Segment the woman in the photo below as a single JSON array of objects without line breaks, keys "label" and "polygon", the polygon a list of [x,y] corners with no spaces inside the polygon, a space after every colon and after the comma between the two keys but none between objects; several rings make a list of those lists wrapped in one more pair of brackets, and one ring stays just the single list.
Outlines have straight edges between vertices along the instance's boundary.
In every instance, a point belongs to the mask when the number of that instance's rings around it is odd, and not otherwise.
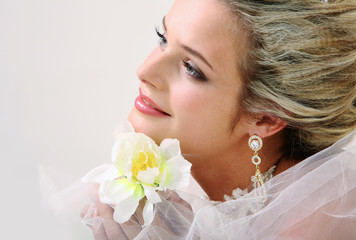
[{"label": "woman", "polygon": [[356,236],[355,226],[356,206],[353,200],[356,195],[356,168],[355,137],[352,133],[356,126],[356,1],[337,1],[333,2],[315,1],[177,0],[163,19],[162,31],[157,30],[159,45],[148,57],[136,73],[141,82],[138,96],[129,118],[136,131],[145,133],[159,143],[166,137],[180,139],[183,154],[192,164],[192,174],[211,201],[203,200],[203,206],[191,212],[190,201],[186,202],[173,194],[157,207],[155,221],[141,231],[138,219],[120,226],[111,220],[112,216],[111,208],[98,202],[98,213],[104,220],[104,224],[94,228],[96,239],[118,239],[125,237],[143,239],[349,239]]}]

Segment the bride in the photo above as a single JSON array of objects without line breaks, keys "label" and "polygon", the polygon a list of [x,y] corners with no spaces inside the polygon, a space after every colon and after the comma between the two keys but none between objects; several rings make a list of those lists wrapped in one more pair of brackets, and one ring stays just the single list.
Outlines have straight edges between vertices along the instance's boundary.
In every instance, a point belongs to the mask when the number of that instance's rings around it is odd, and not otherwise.
[{"label": "bride", "polygon": [[[179,138],[184,157],[192,163],[192,175],[201,188],[203,197],[193,193],[177,194],[173,192],[162,194],[163,202],[157,205],[155,219],[150,225],[142,229],[138,218],[121,225],[112,221],[112,208],[99,202],[95,214],[105,220],[98,226],[92,226],[95,239],[224,239],[350,239],[356,237],[356,150],[355,130],[356,124],[356,1],[274,1],[220,0],[177,0],[162,21],[162,27],[157,30],[159,44],[136,71],[140,82],[139,93],[129,117],[135,131],[144,133],[159,143],[165,138]],[[193,201],[199,202],[199,208],[193,207]]]}]

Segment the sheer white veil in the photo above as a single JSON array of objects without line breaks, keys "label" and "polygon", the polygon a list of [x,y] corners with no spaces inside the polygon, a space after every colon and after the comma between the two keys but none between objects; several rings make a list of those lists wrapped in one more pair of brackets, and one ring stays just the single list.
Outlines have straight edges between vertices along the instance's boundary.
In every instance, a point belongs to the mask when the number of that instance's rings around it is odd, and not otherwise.
[{"label": "sheer white veil", "polygon": [[[142,229],[137,222],[135,226],[123,228],[127,236],[132,236],[132,231],[136,231],[139,226],[139,233],[134,239],[356,239],[356,132],[353,132],[330,147],[304,160],[268,181],[266,185],[268,199],[265,207],[255,213],[249,213],[249,206],[257,200],[253,192],[235,200],[231,200],[220,203],[214,203],[195,194],[196,190],[192,193],[186,192],[177,192],[181,197],[193,206],[193,211],[191,206],[183,201],[174,201],[171,197],[172,193],[161,193],[162,203],[157,204],[155,211],[155,217],[153,223]],[[58,213],[65,212],[68,206],[63,200],[74,194],[80,195],[85,192],[72,189],[51,198],[50,204]],[[88,225],[93,226],[102,224],[99,217],[92,217],[90,208],[83,222]],[[77,205],[78,222],[80,220],[79,213],[85,201],[81,201]],[[95,209],[95,204],[91,204],[92,208]],[[71,213],[75,212],[71,206]],[[87,202],[91,203],[89,197]]]}]

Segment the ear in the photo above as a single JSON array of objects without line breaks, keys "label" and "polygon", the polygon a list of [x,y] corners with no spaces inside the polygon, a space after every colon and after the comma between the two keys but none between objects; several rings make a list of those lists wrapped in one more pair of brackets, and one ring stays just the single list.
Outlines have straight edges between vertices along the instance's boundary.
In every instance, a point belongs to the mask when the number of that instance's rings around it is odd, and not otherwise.
[{"label": "ear", "polygon": [[273,135],[281,131],[286,127],[287,123],[281,119],[275,116],[267,114],[258,114],[254,121],[252,121],[252,125],[249,131],[250,136],[256,134],[262,138],[265,138]]}]

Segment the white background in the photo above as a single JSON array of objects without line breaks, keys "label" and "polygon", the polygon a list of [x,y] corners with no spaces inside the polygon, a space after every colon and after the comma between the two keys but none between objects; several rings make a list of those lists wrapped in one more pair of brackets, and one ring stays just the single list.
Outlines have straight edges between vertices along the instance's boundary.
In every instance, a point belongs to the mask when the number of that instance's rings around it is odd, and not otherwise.
[{"label": "white background", "polygon": [[[136,69],[157,43],[154,31],[156,25],[160,26],[162,18],[172,4],[173,0],[106,0],[102,1],[86,0],[0,0],[0,109],[1,213],[1,239],[71,239],[65,230],[58,232],[50,213],[41,209],[40,191],[38,181],[38,165],[49,166],[68,175],[67,183],[80,177],[92,168],[102,163],[110,161],[110,153],[113,142],[112,133],[116,125],[126,118],[138,93],[139,82],[135,73]],[[73,239],[87,239],[78,236]]]}]

